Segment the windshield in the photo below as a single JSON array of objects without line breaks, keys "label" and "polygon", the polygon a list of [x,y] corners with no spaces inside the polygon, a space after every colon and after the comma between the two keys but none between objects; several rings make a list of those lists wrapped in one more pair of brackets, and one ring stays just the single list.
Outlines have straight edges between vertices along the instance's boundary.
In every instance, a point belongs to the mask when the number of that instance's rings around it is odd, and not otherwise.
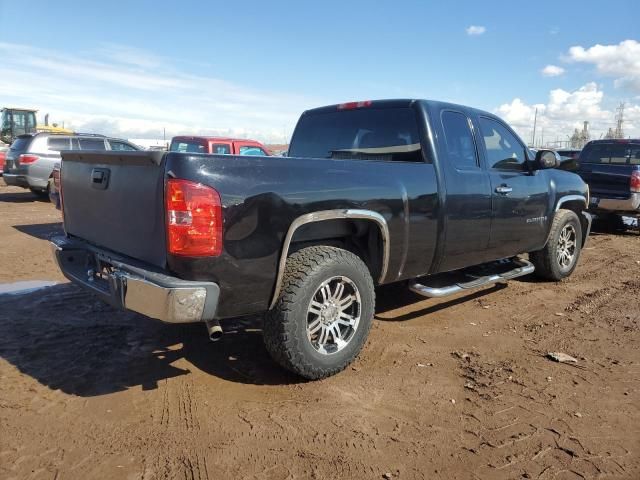
[{"label": "windshield", "polygon": [[599,144],[587,145],[580,155],[580,161],[584,163],[609,164],[627,164],[640,165],[640,144],[622,143],[605,143]]},{"label": "windshield", "polygon": [[10,143],[12,139],[19,135],[35,132],[36,125],[36,120],[34,111],[10,110],[3,110],[0,122],[0,137],[3,142]]},{"label": "windshield", "polygon": [[299,122],[289,149],[289,157],[300,157],[354,159],[393,161],[423,161],[415,112],[410,108],[364,108],[360,109],[305,114]]}]

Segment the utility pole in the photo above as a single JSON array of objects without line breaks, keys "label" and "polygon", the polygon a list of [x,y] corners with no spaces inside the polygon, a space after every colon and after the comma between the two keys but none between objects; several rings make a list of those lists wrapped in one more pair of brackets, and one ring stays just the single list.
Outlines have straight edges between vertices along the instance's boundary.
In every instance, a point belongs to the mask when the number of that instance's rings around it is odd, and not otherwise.
[{"label": "utility pole", "polygon": [[624,131],[623,127],[624,121],[624,113],[625,103],[621,102],[616,110],[617,111],[616,118],[616,126],[614,134],[614,138],[619,139],[624,138]]},{"label": "utility pole", "polygon": [[537,108],[535,108],[534,119],[533,132],[532,136],[532,140],[531,144],[535,147],[535,136],[536,132],[537,114]]}]

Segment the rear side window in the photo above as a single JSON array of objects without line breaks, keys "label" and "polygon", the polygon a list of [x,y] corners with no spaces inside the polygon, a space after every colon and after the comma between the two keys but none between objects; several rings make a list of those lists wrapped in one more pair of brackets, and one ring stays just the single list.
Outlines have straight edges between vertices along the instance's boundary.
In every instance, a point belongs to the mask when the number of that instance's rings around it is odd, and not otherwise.
[{"label": "rear side window", "polygon": [[407,107],[401,108],[365,108],[308,114],[303,116],[298,123],[289,151],[289,157],[304,157],[418,162],[423,161],[416,117],[414,110]]},{"label": "rear side window", "polygon": [[586,146],[580,156],[580,162],[595,164],[625,164],[640,165],[640,144],[631,144],[615,143],[606,144],[594,144]]},{"label": "rear side window", "polygon": [[106,150],[104,139],[100,138],[87,138],[79,137],[80,150]]},{"label": "rear side window", "polygon": [[230,146],[229,144],[212,144],[211,147],[211,153],[214,154],[221,154],[225,155],[231,153]]},{"label": "rear side window", "polygon": [[70,138],[66,137],[49,137],[47,141],[48,145],[48,149],[53,151],[70,150]]},{"label": "rear side window", "polygon": [[239,154],[241,155],[252,156],[265,156],[267,155],[265,151],[258,147],[254,146],[240,146],[239,150]]},{"label": "rear side window", "polygon": [[480,128],[484,141],[487,159],[489,168],[504,170],[523,170],[526,158],[524,146],[520,142],[507,128],[496,120],[485,117],[480,117],[479,122]]},{"label": "rear side window", "polygon": [[459,112],[449,111],[442,112],[442,124],[444,132],[448,158],[456,168],[463,169],[478,168],[477,156],[473,137],[468,118],[463,114]]},{"label": "rear side window", "polygon": [[199,142],[193,141],[177,141],[171,143],[170,147],[170,151],[176,152],[187,153],[207,153],[205,145]]}]

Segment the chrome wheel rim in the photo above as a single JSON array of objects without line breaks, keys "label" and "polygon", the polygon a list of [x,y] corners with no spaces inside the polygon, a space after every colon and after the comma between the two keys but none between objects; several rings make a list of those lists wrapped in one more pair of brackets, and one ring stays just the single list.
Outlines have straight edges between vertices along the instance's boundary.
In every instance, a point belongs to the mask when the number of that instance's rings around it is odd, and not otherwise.
[{"label": "chrome wheel rim", "polygon": [[307,310],[307,338],[313,348],[318,352],[324,355],[334,354],[345,348],[353,338],[360,322],[361,310],[361,298],[358,288],[352,280],[343,276],[335,276],[323,282],[318,288],[312,297]]},{"label": "chrome wheel rim", "polygon": [[577,246],[577,235],[574,226],[569,224],[564,226],[560,233],[558,241],[557,258],[558,263],[561,268],[566,269],[571,267],[575,258]]}]

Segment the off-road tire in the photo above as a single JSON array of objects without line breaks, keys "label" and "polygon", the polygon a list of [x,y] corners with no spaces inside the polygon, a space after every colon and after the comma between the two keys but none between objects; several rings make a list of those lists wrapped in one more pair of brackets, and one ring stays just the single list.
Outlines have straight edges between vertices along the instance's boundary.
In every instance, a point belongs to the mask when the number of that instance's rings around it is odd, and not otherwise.
[{"label": "off-road tire", "polygon": [[[296,251],[287,259],[280,296],[275,306],[265,316],[263,331],[265,345],[272,358],[283,367],[307,379],[319,379],[333,375],[345,369],[357,356],[365,344],[374,317],[375,295],[373,282],[368,268],[360,258],[351,252],[336,247],[320,246],[313,246]],[[336,276],[346,276],[358,287],[361,303],[359,324],[348,344],[341,350],[330,355],[324,355],[316,351],[309,340],[307,334],[308,305],[320,285],[325,281]]]},{"label": "off-road tire", "polygon": [[[575,269],[578,263],[582,247],[582,227],[579,219],[576,213],[570,210],[560,209],[555,215],[548,238],[547,243],[543,249],[529,253],[529,258],[535,267],[535,274],[540,278],[553,281],[559,281],[571,275]],[[567,268],[563,268],[558,261],[559,238],[562,231],[566,225],[573,225],[576,235],[576,247],[575,256],[571,265]]]}]

